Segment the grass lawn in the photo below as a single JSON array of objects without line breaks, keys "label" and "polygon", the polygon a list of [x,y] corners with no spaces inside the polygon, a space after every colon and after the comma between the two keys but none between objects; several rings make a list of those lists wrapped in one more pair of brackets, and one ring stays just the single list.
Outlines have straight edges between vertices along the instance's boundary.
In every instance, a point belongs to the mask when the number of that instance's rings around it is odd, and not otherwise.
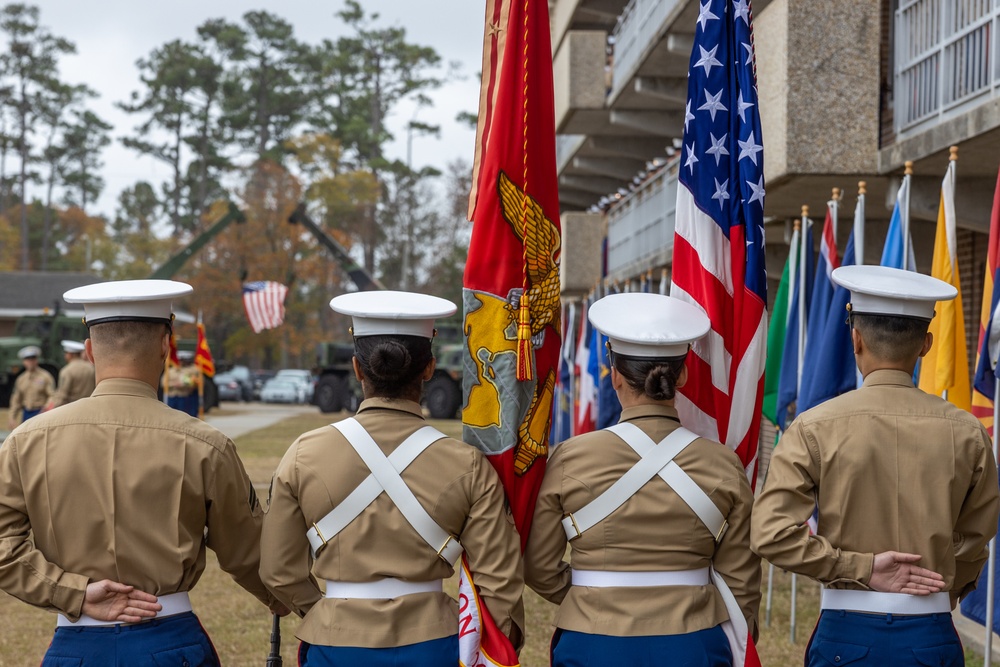
[{"label": "grass lawn", "polygon": [[[207,570],[191,596],[195,609],[212,638],[225,666],[263,665],[269,651],[270,617],[266,609],[236,585],[218,566],[213,554],[209,552]],[[790,575],[776,571],[770,627],[766,626],[763,603],[761,610],[761,638],[758,646],[764,667],[801,665],[805,647],[818,614],[819,589],[816,583],[799,577],[797,598],[797,629],[794,644],[790,636]],[[0,635],[0,667],[25,667],[38,665],[49,643],[55,623],[55,616],[28,606],[4,594],[0,594],[0,616],[5,626]],[[287,419],[272,426],[237,438],[236,443],[251,478],[257,486],[266,490],[272,473],[288,445],[301,433],[330,423],[331,417],[318,414]],[[521,655],[523,667],[542,667],[548,664],[548,648],[555,608],[526,589],[527,643]],[[286,667],[297,665],[295,654],[298,641],[293,637],[297,619],[287,617],[282,623],[282,653]],[[460,436],[461,424],[457,421],[432,421],[433,425],[449,435]],[[978,657],[969,656],[966,663],[971,667],[983,664]],[[453,579],[445,587],[454,595],[457,585]]]}]

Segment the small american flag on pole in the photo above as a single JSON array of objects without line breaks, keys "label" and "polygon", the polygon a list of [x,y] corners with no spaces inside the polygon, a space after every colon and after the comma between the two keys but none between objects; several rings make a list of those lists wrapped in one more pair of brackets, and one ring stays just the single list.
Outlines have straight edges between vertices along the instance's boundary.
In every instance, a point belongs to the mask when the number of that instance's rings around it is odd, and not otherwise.
[{"label": "small american flag on pole", "polygon": [[726,444],[738,454],[752,483],[756,479],[758,434],[762,403],[767,327],[763,221],[764,187],[761,128],[756,85],[751,13],[748,0],[707,0],[700,3],[690,65],[678,191],[671,294],[703,308],[713,324],[708,336],[696,343],[688,360],[689,379],[677,401],[683,424],[700,435]]},{"label": "small american flag on pole", "polygon": [[275,328],[282,324],[284,315],[284,301],[288,288],[282,284],[270,281],[258,281],[243,284],[243,303],[248,320],[254,332],[258,333],[266,329]]}]

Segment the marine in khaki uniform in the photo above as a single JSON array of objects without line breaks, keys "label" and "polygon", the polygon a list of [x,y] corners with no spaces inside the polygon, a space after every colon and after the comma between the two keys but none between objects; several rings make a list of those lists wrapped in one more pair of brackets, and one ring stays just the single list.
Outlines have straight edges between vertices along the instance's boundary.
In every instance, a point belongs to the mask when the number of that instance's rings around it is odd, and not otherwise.
[{"label": "marine in khaki uniform", "polygon": [[519,647],[523,636],[522,577],[519,543],[498,476],[481,452],[426,425],[419,403],[421,386],[435,371],[432,354],[433,318],[453,314],[456,306],[441,298],[398,292],[365,292],[336,297],[330,307],[353,316],[354,364],[366,396],[355,417],[302,435],[289,447],[274,476],[262,536],[261,577],[270,590],[304,619],[298,631],[300,665],[404,665],[414,667],[458,664],[458,604],[442,590],[442,580],[451,577],[463,547],[486,608],[500,629]]},{"label": "marine in khaki uniform", "polygon": [[36,346],[27,346],[18,351],[18,355],[22,362],[24,369],[16,378],[10,399],[8,425],[11,430],[21,423],[39,414],[48,402],[55,391],[55,382],[51,374],[37,363],[42,350]]},{"label": "marine in khaki uniform", "polygon": [[96,387],[95,372],[93,364],[82,358],[85,351],[85,344],[75,341],[63,340],[62,343],[66,364],[60,371],[56,390],[45,409],[51,409],[90,396]]},{"label": "marine in khaki uniform", "polygon": [[288,612],[268,594],[258,575],[261,508],[232,442],[220,432],[158,402],[155,389],[169,345],[171,299],[192,292],[189,285],[167,281],[127,281],[84,286],[65,293],[67,303],[83,303],[91,336],[86,345],[95,362],[98,385],[93,395],[39,416],[13,430],[0,450],[0,589],[32,605],[59,613],[57,630],[42,664],[95,666],[168,664],[218,665],[215,650],[191,609],[188,593],[205,570],[206,546],[215,552],[221,567],[242,587],[277,612]]},{"label": "marine in khaki uniform", "polygon": [[181,350],[176,353],[181,366],[171,364],[167,372],[168,381],[167,386],[167,404],[171,407],[182,411],[194,417],[198,417],[198,384],[200,380],[201,370],[193,363],[194,352],[186,350]]},{"label": "marine in khaki uniform", "polygon": [[[552,644],[552,665],[659,665],[669,658],[680,664],[741,665],[748,638],[756,636],[760,592],[760,560],[749,549],[750,518],[753,496],[744,470],[736,455],[724,446],[682,430],[674,404],[675,390],[686,381],[684,362],[690,343],[708,332],[709,320],[699,309],[668,296],[632,293],[607,296],[593,305],[588,314],[594,326],[609,337],[611,379],[623,408],[618,426],[569,439],[554,449],[543,478],[525,554],[525,582],[544,598],[559,605]],[[739,639],[731,646],[723,629],[728,622]],[[642,469],[631,488],[625,481]],[[563,559],[569,541],[570,563]]]},{"label": "marine in khaki uniform", "polygon": [[[821,615],[807,652],[806,665],[848,664],[913,665],[964,665],[962,648],[949,614],[959,599],[973,589],[987,557],[988,540],[996,533],[999,503],[996,465],[987,431],[971,414],[912,386],[912,374],[917,359],[928,352],[934,339],[927,331],[936,302],[955,298],[956,289],[926,275],[875,266],[852,266],[835,269],[832,279],[851,291],[850,324],[857,365],[864,378],[863,386],[801,414],[789,427],[776,448],[753,517],[752,544],[756,552],[779,567],[814,578],[824,584]],[[813,535],[805,523],[818,506],[818,530]]]}]

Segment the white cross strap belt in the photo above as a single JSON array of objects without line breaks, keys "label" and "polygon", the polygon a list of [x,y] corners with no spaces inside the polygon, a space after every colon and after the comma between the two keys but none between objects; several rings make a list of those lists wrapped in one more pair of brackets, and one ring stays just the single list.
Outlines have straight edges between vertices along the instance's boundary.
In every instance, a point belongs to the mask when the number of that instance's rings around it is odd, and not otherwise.
[{"label": "white cross strap belt", "polygon": [[385,578],[370,582],[348,582],[327,580],[325,597],[339,599],[393,599],[407,595],[419,593],[440,593],[443,589],[441,580],[435,580],[427,582],[409,582],[394,578]]},{"label": "white cross strap belt", "polygon": [[400,473],[422,452],[433,443],[447,436],[427,425],[407,438],[389,457],[385,456],[372,438],[356,419],[350,418],[333,425],[347,440],[371,471],[371,475],[325,517],[316,523],[307,533],[314,555],[330,540],[349,524],[384,491],[418,534],[441,558],[453,566],[458,561],[463,550],[457,539],[439,526],[430,516],[401,478]]},{"label": "white cross strap belt", "polygon": [[839,610],[883,614],[912,615],[943,613],[951,613],[951,604],[949,592],[941,592],[923,596],[860,590],[822,589],[821,610]]},{"label": "white cross strap belt", "polygon": [[[155,616],[145,620],[152,620],[152,618],[161,618],[192,611],[190,600],[187,591],[156,597],[162,608]],[[60,614],[57,618],[57,627],[113,626],[122,624],[121,622],[100,620],[82,614],[80,619],[74,622]]]},{"label": "white cross strap belt", "polygon": [[[314,557],[325,545],[330,540],[348,525],[383,492],[383,488],[374,475],[370,475],[339,504],[321,520],[315,523],[307,533]],[[430,426],[425,426],[412,434],[391,453],[388,459],[394,470],[402,473],[429,445],[446,436]]]},{"label": "white cross strap belt", "polygon": [[[616,434],[643,459],[630,472],[648,458],[656,457],[661,464],[643,483],[657,473],[696,514],[719,543],[722,539],[728,527],[725,518],[708,495],[671,459],[698,437],[684,428],[678,428],[658,445],[634,424],[623,422],[608,429]],[[724,578],[712,567],[709,571],[711,582],[719,591],[730,619],[720,624],[730,645],[734,666],[741,666],[745,664],[750,640],[747,623],[738,602]],[[600,517],[599,521],[616,509],[617,504]],[[597,504],[610,489],[590,503]],[[580,519],[577,512],[577,524]]]},{"label": "white cross strap belt", "polygon": [[[670,466],[673,458],[696,439],[698,435],[679,427],[657,445],[637,427],[626,422],[607,429],[623,439],[641,457],[638,462],[604,492],[581,509],[564,517],[562,523],[568,539],[574,539],[601,522],[637,493],[647,482]],[[681,472],[682,477],[688,477]],[[713,508],[715,504],[709,501]]]},{"label": "white cross strap belt", "polygon": [[710,572],[708,567],[693,570],[675,571],[601,571],[572,569],[572,586],[603,588],[614,587],[651,587],[674,586],[707,586],[710,581]]}]

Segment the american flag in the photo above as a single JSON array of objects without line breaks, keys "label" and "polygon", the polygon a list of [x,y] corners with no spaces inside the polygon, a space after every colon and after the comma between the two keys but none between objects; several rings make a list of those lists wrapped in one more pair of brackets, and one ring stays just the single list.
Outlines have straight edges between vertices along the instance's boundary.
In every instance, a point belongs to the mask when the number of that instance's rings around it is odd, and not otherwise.
[{"label": "american flag", "polygon": [[282,324],[284,315],[284,301],[288,288],[282,284],[270,281],[258,281],[243,284],[243,302],[248,320],[255,334],[266,329],[275,328]]},{"label": "american flag", "polygon": [[762,404],[767,328],[763,222],[764,188],[762,142],[756,81],[750,0],[701,0],[689,72],[677,204],[671,294],[701,307],[712,320],[711,332],[695,345],[688,359],[689,379],[677,401],[684,425],[702,436],[726,443],[740,458],[753,485],[756,478],[759,426]]}]

